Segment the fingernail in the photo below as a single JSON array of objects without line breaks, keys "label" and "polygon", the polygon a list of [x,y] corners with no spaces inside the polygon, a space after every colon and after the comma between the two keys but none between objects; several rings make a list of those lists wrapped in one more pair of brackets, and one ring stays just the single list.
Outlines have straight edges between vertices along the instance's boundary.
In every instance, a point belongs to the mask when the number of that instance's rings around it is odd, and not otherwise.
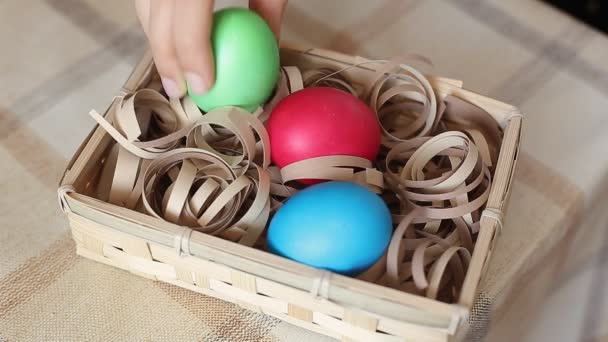
[{"label": "fingernail", "polygon": [[161,78],[161,81],[166,94],[170,97],[175,98],[177,98],[181,96],[181,92],[179,87],[175,81],[171,79],[167,78]]},{"label": "fingernail", "polygon": [[190,72],[186,72],[185,74],[186,80],[191,91],[196,94],[203,94],[207,92],[209,88],[208,85],[198,73]]}]

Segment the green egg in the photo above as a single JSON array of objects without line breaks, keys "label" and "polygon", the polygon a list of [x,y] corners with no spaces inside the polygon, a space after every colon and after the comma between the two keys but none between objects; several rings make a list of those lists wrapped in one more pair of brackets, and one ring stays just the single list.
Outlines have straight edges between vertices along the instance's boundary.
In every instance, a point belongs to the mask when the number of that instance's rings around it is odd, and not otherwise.
[{"label": "green egg", "polygon": [[209,91],[202,95],[194,95],[188,87],[188,93],[199,107],[206,112],[221,106],[238,106],[250,111],[265,103],[273,91],[279,75],[279,49],[273,32],[263,19],[254,12],[244,8],[227,8],[214,13],[211,40],[215,64],[215,83]]}]

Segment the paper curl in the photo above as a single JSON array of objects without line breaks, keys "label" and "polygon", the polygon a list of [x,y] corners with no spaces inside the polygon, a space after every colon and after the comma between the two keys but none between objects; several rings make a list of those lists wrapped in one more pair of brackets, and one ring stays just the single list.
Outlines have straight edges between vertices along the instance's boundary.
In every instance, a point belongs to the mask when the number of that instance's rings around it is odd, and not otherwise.
[{"label": "paper curl", "polygon": [[263,107],[258,109],[254,114],[260,121],[265,122],[272,111],[281,100],[290,94],[304,87],[299,68],[291,66],[293,67],[282,67],[277,85],[273,94],[271,97]]},{"label": "paper curl", "polygon": [[189,129],[184,125],[180,124],[171,104],[166,98],[156,91],[152,89],[141,89],[130,96],[126,96],[119,101],[113,116],[113,122],[118,131],[124,135],[127,141],[132,143],[133,146],[147,152],[154,153],[163,153],[175,147],[178,143],[178,137],[183,135],[184,129]]},{"label": "paper curl", "polygon": [[384,144],[389,145],[414,137],[428,135],[435,126],[439,118],[438,113],[441,109],[434,91],[429,82],[418,70],[406,64],[403,64],[404,60],[396,58],[380,66],[370,81],[365,92],[369,100],[370,105],[377,114],[385,137]]},{"label": "paper curl", "polygon": [[386,285],[396,288],[414,287],[417,293],[421,293],[435,299],[441,289],[448,288],[457,294],[463,281],[473,247],[472,235],[479,230],[480,213],[488,198],[490,187],[491,175],[480,154],[478,149],[469,136],[462,132],[448,131],[433,137],[415,138],[396,145],[388,153],[386,159],[386,174],[388,187],[401,199],[394,220],[398,223],[387,252],[386,263]]},{"label": "paper curl", "polygon": [[340,74],[340,70],[333,70],[329,68],[320,68],[318,69],[306,70],[302,76],[305,87],[322,86],[326,86],[336,88],[348,92],[357,97],[361,96],[344,76]]},{"label": "paper curl", "polygon": [[227,162],[210,152],[194,148],[179,148],[168,152],[161,158],[152,161],[144,173],[141,192],[143,205],[147,214],[178,224],[187,226],[195,230],[214,235],[219,235],[244,244],[253,245],[264,229],[270,210],[269,194],[270,186],[270,177],[266,171],[258,167],[240,176],[235,173]]},{"label": "paper curl", "polygon": [[104,164],[97,189],[99,198],[110,203],[134,209],[139,200],[140,193],[136,183],[148,165],[148,161],[140,158],[134,155],[125,149],[119,144],[114,144],[107,155],[104,159]]},{"label": "paper curl", "polygon": [[306,179],[313,180],[323,180],[346,181],[357,183],[364,186],[377,193],[381,193],[384,187],[384,183],[382,173],[372,167],[372,162],[364,158],[349,156],[333,155],[331,156],[319,157],[307,159],[290,164],[280,170],[281,180],[284,182]]},{"label": "paper curl", "polygon": [[[186,146],[209,151],[223,159],[233,168],[240,169],[241,174],[251,163],[256,162],[264,168],[268,167],[270,163],[270,150],[268,133],[261,122],[252,114],[237,107],[221,107],[206,114],[197,122],[189,133],[186,142]],[[236,150],[240,144],[241,151]]]}]

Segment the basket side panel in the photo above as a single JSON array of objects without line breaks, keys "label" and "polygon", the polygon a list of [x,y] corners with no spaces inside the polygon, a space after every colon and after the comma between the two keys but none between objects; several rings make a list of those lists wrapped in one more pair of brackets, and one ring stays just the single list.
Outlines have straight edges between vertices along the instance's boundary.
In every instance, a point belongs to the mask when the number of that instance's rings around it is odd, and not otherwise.
[{"label": "basket side panel", "polygon": [[345,341],[401,341],[405,338],[416,341],[448,341],[451,335],[446,331],[434,328],[400,322],[382,317],[357,309],[346,309],[339,305],[320,298],[314,298],[308,293],[210,261],[191,256],[178,255],[174,249],[164,246],[106,227],[71,212],[68,216],[79,255],[154,280],[161,281],[236,304],[246,309],[264,313],[312,331]]},{"label": "basket side panel", "polygon": [[[494,209],[504,213],[506,204],[509,196],[518,153],[520,145],[521,127],[521,117],[514,117],[509,123],[506,129],[502,144],[490,194],[486,208]],[[469,308],[473,306],[477,292],[478,286],[488,264],[499,233],[503,223],[487,217],[481,217],[480,230],[469,268],[464,282],[463,287],[459,301],[460,304]]]}]

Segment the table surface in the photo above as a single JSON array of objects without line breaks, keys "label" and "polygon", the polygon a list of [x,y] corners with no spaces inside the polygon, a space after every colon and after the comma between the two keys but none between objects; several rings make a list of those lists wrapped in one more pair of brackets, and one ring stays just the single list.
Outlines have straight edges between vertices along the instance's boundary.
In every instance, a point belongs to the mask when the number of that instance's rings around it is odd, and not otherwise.
[{"label": "table surface", "polygon": [[608,3],[601,0],[542,0],[547,3],[557,7],[565,11],[571,15],[604,32],[608,33]]},{"label": "table surface", "polygon": [[[440,0],[418,1],[311,0],[289,2],[283,30],[283,39],[352,54],[378,58],[413,52],[428,56],[434,61],[436,74],[463,80],[466,88],[518,106],[525,114],[523,145],[506,222],[472,315],[470,340],[513,341],[566,341],[608,339],[608,214],[605,209],[608,198],[608,41],[606,36],[543,3],[529,0]],[[0,192],[0,296],[0,341],[81,340],[137,340],[322,341],[326,339],[284,323],[180,288],[148,280],[76,256],[65,218],[58,209],[55,192],[63,167],[94,124],[86,113],[92,108],[103,111],[146,49],[146,40],[137,23],[131,1],[60,0],[0,1]],[[220,6],[244,3],[240,1],[217,1]]]}]

